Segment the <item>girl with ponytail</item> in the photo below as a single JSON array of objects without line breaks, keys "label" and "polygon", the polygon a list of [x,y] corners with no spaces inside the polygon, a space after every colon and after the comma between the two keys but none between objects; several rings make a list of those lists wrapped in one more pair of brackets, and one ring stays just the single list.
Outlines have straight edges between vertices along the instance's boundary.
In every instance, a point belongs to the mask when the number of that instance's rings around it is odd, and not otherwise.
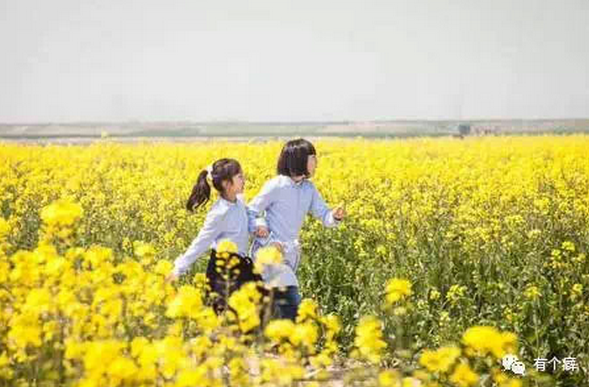
[{"label": "girl with ponytail", "polygon": [[[219,296],[212,304],[217,314],[226,309],[226,300],[230,294],[245,282],[261,280],[260,276],[253,273],[252,261],[246,255],[249,239],[247,210],[242,198],[245,182],[245,178],[240,165],[236,160],[224,158],[215,162],[200,173],[185,207],[191,212],[201,207],[210,200],[211,190],[209,181],[220,194],[220,198],[212,205],[206,217],[204,224],[197,236],[187,250],[175,260],[173,272],[167,278],[168,283],[174,281],[188,270],[193,263],[207,250],[212,249],[207,269],[207,278],[212,292]],[[236,248],[236,252],[227,253],[223,259],[227,262],[235,256],[240,260],[236,272],[237,276],[231,279],[224,277],[216,270],[218,262],[222,257],[216,251],[219,244],[225,240],[229,240]]]}]

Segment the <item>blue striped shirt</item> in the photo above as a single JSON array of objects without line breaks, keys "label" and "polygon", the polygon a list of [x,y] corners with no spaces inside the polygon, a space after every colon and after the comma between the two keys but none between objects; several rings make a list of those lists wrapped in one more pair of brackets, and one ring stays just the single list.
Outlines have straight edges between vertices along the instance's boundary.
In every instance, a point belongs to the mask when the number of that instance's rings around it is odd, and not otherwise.
[{"label": "blue striped shirt", "polygon": [[216,248],[217,244],[224,239],[228,239],[236,244],[238,248],[238,253],[243,256],[247,253],[249,240],[248,223],[248,217],[245,205],[242,198],[238,198],[234,203],[223,198],[219,198],[212,206],[206,217],[204,224],[198,234],[184,254],[180,256],[175,260],[173,273],[178,276],[186,272],[189,268],[200,256],[211,248]]},{"label": "blue striped shirt", "polygon": [[250,232],[254,232],[260,221],[257,217],[265,211],[265,220],[271,235],[265,238],[255,238],[250,251],[251,255],[255,260],[255,254],[259,248],[276,241],[282,243],[284,247],[284,256],[283,263],[274,267],[267,267],[263,274],[264,281],[272,287],[293,286],[298,286],[298,281],[295,274],[300,261],[300,254],[299,233],[306,215],[310,213],[327,227],[333,227],[339,224],[312,182],[306,179],[296,182],[288,176],[279,175],[266,182],[259,194],[250,201],[247,209],[249,220]]}]

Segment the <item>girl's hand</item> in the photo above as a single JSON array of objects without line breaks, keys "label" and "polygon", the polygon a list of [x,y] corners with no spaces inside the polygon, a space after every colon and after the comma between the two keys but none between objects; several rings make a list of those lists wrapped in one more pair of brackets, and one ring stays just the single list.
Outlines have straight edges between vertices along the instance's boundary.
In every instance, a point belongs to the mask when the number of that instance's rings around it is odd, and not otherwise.
[{"label": "girl's hand", "polygon": [[339,206],[334,209],[333,208],[332,214],[335,220],[340,221],[346,216],[345,208],[344,210],[343,206]]},{"label": "girl's hand", "polygon": [[268,236],[269,235],[269,231],[267,227],[263,226],[258,226],[255,232],[255,234],[256,236],[264,238]]},{"label": "girl's hand", "polygon": [[171,283],[175,282],[178,278],[178,276],[173,273],[171,273],[166,277],[165,282],[167,283]]}]

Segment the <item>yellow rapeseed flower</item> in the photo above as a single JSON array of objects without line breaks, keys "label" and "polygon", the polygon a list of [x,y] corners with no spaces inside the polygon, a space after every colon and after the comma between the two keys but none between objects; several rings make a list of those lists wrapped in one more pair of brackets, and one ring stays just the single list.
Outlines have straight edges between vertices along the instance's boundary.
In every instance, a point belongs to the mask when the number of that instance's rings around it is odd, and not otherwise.
[{"label": "yellow rapeseed flower", "polygon": [[461,286],[456,284],[451,286],[446,295],[446,299],[453,305],[457,303],[464,295],[466,290],[466,286]]},{"label": "yellow rapeseed flower", "polygon": [[9,234],[10,230],[10,226],[6,220],[4,218],[0,217],[0,242]]},{"label": "yellow rapeseed flower", "polygon": [[505,383],[500,384],[500,387],[522,387],[523,385],[522,381],[518,379],[511,378],[504,382]]},{"label": "yellow rapeseed flower", "polygon": [[165,276],[169,275],[173,268],[173,264],[169,261],[165,260],[159,260],[155,266],[154,271],[156,273],[160,275]]},{"label": "yellow rapeseed flower", "polygon": [[472,370],[468,364],[464,363],[460,363],[455,369],[450,377],[450,381],[460,387],[465,387],[474,386],[479,380],[479,375]]},{"label": "yellow rapeseed flower", "polygon": [[314,346],[319,338],[319,333],[317,327],[314,323],[310,322],[306,322],[304,323],[296,324],[292,333],[289,337],[289,341],[294,345],[297,346],[301,345],[307,348],[308,351],[313,351]]},{"label": "yellow rapeseed flower", "polygon": [[378,378],[378,385],[381,387],[397,387],[399,384],[399,374],[397,371],[389,370],[384,370],[379,373]]},{"label": "yellow rapeseed flower", "polygon": [[386,342],[382,338],[382,328],[381,323],[375,316],[363,316],[356,328],[356,335],[354,343],[359,353],[360,357],[374,363],[378,363],[382,357],[383,351],[387,346]]},{"label": "yellow rapeseed flower", "polygon": [[254,268],[257,273],[262,273],[265,266],[272,265],[276,265],[282,263],[283,258],[281,252],[274,246],[267,246],[259,249],[256,254],[255,259]]},{"label": "yellow rapeseed flower", "polygon": [[517,346],[517,337],[513,334],[509,332],[499,332],[496,328],[488,326],[476,326],[468,329],[463,335],[462,342],[476,353],[475,354],[481,355],[492,354],[495,358],[499,359],[509,353],[515,353]]},{"label": "yellow rapeseed flower", "polygon": [[257,289],[256,283],[248,282],[230,296],[228,303],[230,307],[234,309],[237,313],[237,319],[239,327],[242,332],[248,332],[261,324],[259,311],[261,296]]},{"label": "yellow rapeseed flower", "polygon": [[299,306],[298,312],[297,313],[296,322],[302,322],[308,320],[317,319],[317,313],[318,305],[313,300],[309,299],[303,299]]},{"label": "yellow rapeseed flower", "polygon": [[460,355],[461,352],[459,348],[455,347],[444,347],[435,351],[429,350],[424,351],[419,361],[421,365],[422,365],[430,371],[436,373],[434,372],[439,372],[444,373],[449,371],[450,367],[454,364],[456,360]]},{"label": "yellow rapeseed flower", "polygon": [[272,320],[266,327],[264,331],[265,336],[271,340],[275,342],[279,342],[283,339],[287,339],[294,333],[295,325],[291,320],[281,319],[276,320]]},{"label": "yellow rapeseed flower", "polygon": [[151,244],[140,241],[137,241],[133,242],[133,247],[135,255],[142,258],[145,257],[149,257],[155,255],[156,252],[154,248]]},{"label": "yellow rapeseed flower", "polygon": [[41,217],[44,222],[49,225],[70,226],[83,215],[83,208],[78,204],[65,199],[63,200],[59,200],[42,209],[41,213]]},{"label": "yellow rapeseed flower", "polygon": [[217,252],[221,253],[222,252],[234,253],[238,253],[238,248],[236,244],[235,243],[228,239],[223,239],[217,244],[216,248]]},{"label": "yellow rapeseed flower", "polygon": [[410,281],[405,279],[393,278],[387,283],[386,290],[386,299],[389,304],[395,303],[412,294],[412,286]]},{"label": "yellow rapeseed flower", "polygon": [[534,300],[536,300],[541,297],[541,294],[539,290],[536,286],[531,285],[529,286],[528,286],[524,292],[524,294],[525,298],[526,298],[533,301]]},{"label": "yellow rapeseed flower", "polygon": [[168,306],[166,313],[166,316],[174,318],[179,317],[196,317],[200,314],[200,310],[202,306],[202,295],[200,291],[194,287],[185,285],[180,288],[176,296]]}]

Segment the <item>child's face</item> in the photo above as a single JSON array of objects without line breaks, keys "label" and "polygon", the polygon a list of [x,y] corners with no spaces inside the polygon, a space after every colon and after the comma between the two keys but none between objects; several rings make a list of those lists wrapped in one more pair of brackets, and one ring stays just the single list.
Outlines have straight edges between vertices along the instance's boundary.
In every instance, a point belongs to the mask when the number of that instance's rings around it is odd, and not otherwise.
[{"label": "child's face", "polygon": [[233,193],[235,194],[239,194],[243,193],[245,185],[245,175],[241,172],[232,177],[231,183],[227,188],[228,191]]},{"label": "child's face", "polygon": [[309,174],[309,176],[313,176],[318,163],[318,159],[317,159],[316,155],[309,155],[307,165],[307,170]]}]

